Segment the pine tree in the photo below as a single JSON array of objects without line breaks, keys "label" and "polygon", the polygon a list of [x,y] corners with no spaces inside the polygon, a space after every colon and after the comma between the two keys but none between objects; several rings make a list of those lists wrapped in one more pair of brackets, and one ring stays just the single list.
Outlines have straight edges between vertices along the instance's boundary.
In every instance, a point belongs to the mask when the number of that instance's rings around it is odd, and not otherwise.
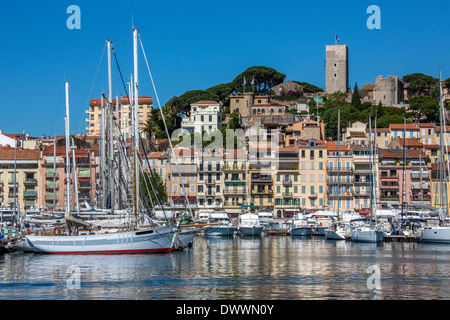
[{"label": "pine tree", "polygon": [[361,100],[361,95],[360,97],[358,86],[356,82],[355,85],[351,102],[351,105],[358,110],[361,110],[362,105]]}]

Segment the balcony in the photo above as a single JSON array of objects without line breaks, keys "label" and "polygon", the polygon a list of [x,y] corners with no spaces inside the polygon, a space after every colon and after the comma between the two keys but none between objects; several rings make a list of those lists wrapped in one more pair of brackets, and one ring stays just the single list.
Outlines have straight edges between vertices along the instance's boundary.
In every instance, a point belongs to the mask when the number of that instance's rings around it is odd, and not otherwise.
[{"label": "balcony", "polygon": [[307,196],[310,198],[318,198],[318,194],[316,193],[311,193]]},{"label": "balcony", "polygon": [[288,179],[283,179],[283,185],[292,185],[292,180]]},{"label": "balcony", "polygon": [[288,198],[293,197],[293,193],[289,192],[283,192],[283,198]]},{"label": "balcony", "polygon": [[273,192],[273,190],[266,190],[265,188],[263,189],[259,189],[253,190],[252,188],[251,193],[252,194],[272,194]]},{"label": "balcony", "polygon": [[25,191],[24,193],[23,191],[23,196],[26,197],[37,197],[37,192],[35,191]]},{"label": "balcony", "polygon": [[24,182],[25,185],[37,185],[38,183],[37,179],[31,178],[33,179],[25,179]]},{"label": "balcony", "polygon": [[353,168],[349,167],[341,168],[334,168],[334,167],[332,168],[328,167],[327,170],[328,172],[335,173],[350,173],[354,171]]},{"label": "balcony", "polygon": [[253,182],[270,183],[272,182],[272,178],[271,176],[253,175],[251,177],[251,181]]},{"label": "balcony", "polygon": [[380,199],[389,200],[398,200],[400,199],[400,195],[382,195],[384,194],[380,195]]},{"label": "balcony", "polygon": [[429,176],[428,172],[422,172],[422,174],[418,173],[411,173],[411,178],[416,179],[425,178],[429,178]]},{"label": "balcony", "polygon": [[225,188],[224,191],[225,194],[231,194],[235,195],[240,194],[244,194],[246,193],[245,189],[241,188]]}]

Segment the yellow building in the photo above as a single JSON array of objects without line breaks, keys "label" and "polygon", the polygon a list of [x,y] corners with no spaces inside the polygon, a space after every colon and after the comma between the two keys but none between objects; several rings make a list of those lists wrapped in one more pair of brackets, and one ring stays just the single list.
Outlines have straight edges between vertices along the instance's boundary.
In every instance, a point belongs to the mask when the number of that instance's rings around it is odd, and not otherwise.
[{"label": "yellow building", "polygon": [[[39,151],[29,150],[20,148],[4,147],[0,147],[0,202],[7,206],[14,206],[14,203],[18,203],[19,212],[23,213],[32,207],[37,207],[42,201],[42,196],[38,186],[41,178],[40,171],[40,160],[41,156]],[[14,201],[15,197],[18,200]]]},{"label": "yellow building", "polygon": [[274,183],[274,215],[278,218],[291,218],[300,208],[300,188],[301,190],[300,180],[299,163],[298,152],[296,148],[291,147],[289,148],[281,148],[275,152],[275,161],[272,162],[272,169],[275,174]]},{"label": "yellow building", "polygon": [[[130,135],[131,125],[131,112],[130,103],[128,97],[123,97],[117,102],[114,98],[112,102],[113,106],[113,114],[120,126],[121,132],[126,132],[128,136]],[[89,116],[86,120],[87,125],[86,130],[90,135],[100,135],[100,121],[102,112],[101,99],[92,99],[90,103],[89,108],[85,113]],[[139,107],[138,112],[139,130],[141,130],[145,127],[147,119],[151,114],[153,106],[153,99],[149,96],[139,97]],[[104,104],[106,107],[106,100]]]},{"label": "yellow building", "polygon": [[301,177],[299,198],[302,200],[300,204],[302,209],[322,209],[327,203],[327,173],[326,169],[327,165],[327,147],[325,142],[321,140],[298,140],[299,158],[299,170]]}]

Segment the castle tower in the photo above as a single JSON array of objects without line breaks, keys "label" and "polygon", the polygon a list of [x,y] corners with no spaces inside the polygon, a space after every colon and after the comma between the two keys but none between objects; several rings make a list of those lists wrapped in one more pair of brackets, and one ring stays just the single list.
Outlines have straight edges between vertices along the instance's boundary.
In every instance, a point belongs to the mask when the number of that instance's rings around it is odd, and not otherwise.
[{"label": "castle tower", "polygon": [[348,49],[347,45],[326,45],[326,92],[330,94],[339,91],[344,92],[348,92],[349,88],[349,60]]}]

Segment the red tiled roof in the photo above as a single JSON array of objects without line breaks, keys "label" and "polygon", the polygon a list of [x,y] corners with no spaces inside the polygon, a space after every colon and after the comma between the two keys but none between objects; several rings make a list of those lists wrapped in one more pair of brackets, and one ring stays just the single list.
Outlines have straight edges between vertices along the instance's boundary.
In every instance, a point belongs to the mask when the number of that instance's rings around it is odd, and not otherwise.
[{"label": "red tiled roof", "polygon": [[17,149],[10,147],[0,147],[0,159],[5,160],[14,160],[15,158],[18,160],[36,160],[40,159],[40,155],[39,151],[24,149],[17,148]]},{"label": "red tiled roof", "polygon": [[153,152],[148,155],[149,160],[150,159],[166,159],[168,158],[168,154],[164,152]]},{"label": "red tiled roof", "polygon": [[[423,147],[424,146],[422,142],[417,139],[411,138],[406,138],[406,146],[419,146]],[[403,146],[405,142],[403,138],[394,138]]]},{"label": "red tiled roof", "polygon": [[[335,142],[331,142],[329,140],[326,144],[328,151],[338,151],[338,146]],[[339,147],[339,151],[350,151],[346,145],[340,145]]]},{"label": "red tiled roof", "polygon": [[[380,149],[378,152],[379,156],[383,158],[384,157],[401,158],[405,155],[403,155],[403,150],[401,149],[397,149],[400,151],[396,152],[395,151],[388,149]],[[407,149],[406,152],[406,157],[417,157],[417,159],[421,153],[423,156],[423,152],[421,150],[417,149]]]},{"label": "red tiled roof", "polygon": [[[390,124],[390,129],[393,130],[404,130],[405,128],[405,124]],[[412,130],[419,131],[419,128],[413,124],[406,124],[406,130]]]},{"label": "red tiled roof", "polygon": [[417,126],[420,128],[434,128],[435,126],[435,124],[431,123],[419,123]]}]

